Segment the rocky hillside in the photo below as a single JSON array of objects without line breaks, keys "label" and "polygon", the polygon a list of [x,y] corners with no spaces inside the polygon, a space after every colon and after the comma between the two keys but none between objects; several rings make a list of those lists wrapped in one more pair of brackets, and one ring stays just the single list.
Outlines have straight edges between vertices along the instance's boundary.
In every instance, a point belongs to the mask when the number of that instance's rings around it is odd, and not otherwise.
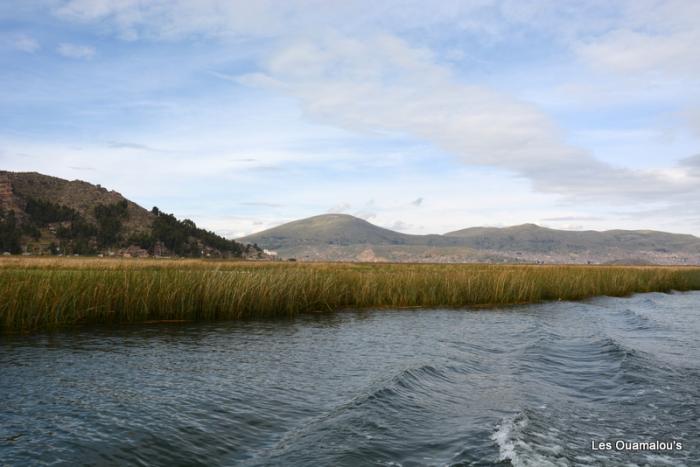
[{"label": "rocky hillside", "polygon": [[[149,211],[123,197],[120,193],[86,182],[78,180],[69,181],[64,179],[35,173],[0,172],[0,187],[5,187],[0,192],[0,206],[7,211],[12,208],[18,216],[25,220],[26,216],[25,208],[27,200],[39,200],[70,208],[76,211],[88,221],[92,223],[96,222],[94,207],[98,205],[112,205],[122,202],[127,202],[127,215],[123,223],[123,233],[127,236],[150,231],[153,217]],[[11,198],[11,204],[5,205],[4,200]]]},{"label": "rocky hillside", "polygon": [[407,235],[376,226],[366,221],[345,214],[328,214],[292,222],[242,238],[241,241],[254,242],[265,248],[277,250],[282,256],[311,260],[451,262],[477,261],[482,262],[582,263],[681,264],[700,264],[700,237],[653,231],[637,231],[615,230],[602,232],[592,231],[565,231],[546,228],[531,224],[502,228],[475,227],[439,235]]},{"label": "rocky hillside", "polygon": [[156,255],[163,256],[189,256],[240,257],[261,255],[260,249],[227,239],[197,227],[191,220],[182,221],[155,208],[149,211],[113,191],[79,180],[70,181],[36,173],[17,173],[0,171],[0,252],[39,254],[70,254],[93,255],[98,254],[140,256]]}]

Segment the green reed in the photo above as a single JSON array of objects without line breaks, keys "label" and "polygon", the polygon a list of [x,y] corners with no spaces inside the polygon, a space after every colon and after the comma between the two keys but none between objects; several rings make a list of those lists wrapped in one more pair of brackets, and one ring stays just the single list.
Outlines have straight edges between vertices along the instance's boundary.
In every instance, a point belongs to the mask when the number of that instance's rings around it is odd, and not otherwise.
[{"label": "green reed", "polygon": [[0,332],[23,332],[86,323],[125,323],[174,320],[220,320],[293,316],[299,313],[348,309],[428,307],[456,308],[518,304],[550,300],[576,300],[598,295],[623,296],[638,292],[700,289],[700,268],[681,267],[568,266],[444,264],[261,263],[177,260],[19,259],[0,260]]}]

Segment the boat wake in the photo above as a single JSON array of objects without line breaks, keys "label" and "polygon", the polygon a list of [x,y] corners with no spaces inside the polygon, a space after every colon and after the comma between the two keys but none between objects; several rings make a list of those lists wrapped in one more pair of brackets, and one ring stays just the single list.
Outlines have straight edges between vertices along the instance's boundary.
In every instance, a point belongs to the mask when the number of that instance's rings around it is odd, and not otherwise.
[{"label": "boat wake", "polygon": [[491,437],[498,447],[498,461],[507,462],[516,467],[534,466],[551,467],[569,466],[570,464],[562,455],[563,450],[559,437],[560,431],[553,427],[537,423],[534,419],[536,414],[530,410],[525,410],[512,416],[504,418],[497,426]]}]

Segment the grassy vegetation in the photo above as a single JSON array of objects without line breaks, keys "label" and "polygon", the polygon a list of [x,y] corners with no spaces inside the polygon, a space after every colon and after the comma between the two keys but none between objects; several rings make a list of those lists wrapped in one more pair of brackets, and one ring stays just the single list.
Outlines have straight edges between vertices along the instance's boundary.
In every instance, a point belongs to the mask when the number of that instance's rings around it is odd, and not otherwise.
[{"label": "grassy vegetation", "polygon": [[458,307],[516,304],[550,300],[575,300],[598,295],[621,296],[639,292],[700,289],[700,268],[678,267],[476,265],[308,263],[259,263],[227,261],[134,259],[128,260],[61,258],[1,258],[0,263],[0,332],[24,332],[84,323],[127,323],[157,320],[216,320],[290,316],[306,312],[351,309],[416,307]]}]

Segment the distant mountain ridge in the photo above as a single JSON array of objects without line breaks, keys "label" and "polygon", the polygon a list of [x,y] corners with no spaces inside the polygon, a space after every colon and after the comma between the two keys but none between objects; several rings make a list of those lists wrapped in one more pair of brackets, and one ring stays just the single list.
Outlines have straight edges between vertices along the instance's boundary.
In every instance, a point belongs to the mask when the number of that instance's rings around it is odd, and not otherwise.
[{"label": "distant mountain ridge", "polygon": [[691,235],[643,230],[569,231],[552,229],[530,224],[502,228],[488,227],[475,227],[449,232],[443,235],[413,235],[396,232],[346,214],[325,214],[295,221],[241,238],[240,241],[253,242],[265,248],[276,250],[284,256],[318,260],[420,261],[459,262],[464,261],[574,263],[631,263],[700,264],[700,238]]},{"label": "distant mountain ridge", "polygon": [[277,251],[281,257],[308,260],[428,262],[473,262],[685,264],[700,264],[700,238],[690,235],[644,230],[574,231],[557,230],[530,224],[501,228],[487,227],[471,227],[439,235],[415,235],[397,232],[346,214],[325,214],[291,222],[234,241],[197,227],[191,220],[180,220],[155,208],[149,211],[116,192],[79,180],[70,181],[37,173],[20,173],[0,171],[0,252],[42,254],[102,254],[234,257],[265,257],[259,247]]},{"label": "distant mountain ridge", "polygon": [[648,250],[664,252],[675,250],[690,252],[700,252],[700,238],[686,234],[678,234],[649,230],[641,230],[575,231],[559,230],[538,226],[534,224],[525,224],[521,225],[501,228],[485,227],[474,227],[446,233],[445,236],[464,240],[467,245],[486,249],[515,248],[530,251],[543,251],[600,248],[616,248],[633,251],[644,251]]}]

